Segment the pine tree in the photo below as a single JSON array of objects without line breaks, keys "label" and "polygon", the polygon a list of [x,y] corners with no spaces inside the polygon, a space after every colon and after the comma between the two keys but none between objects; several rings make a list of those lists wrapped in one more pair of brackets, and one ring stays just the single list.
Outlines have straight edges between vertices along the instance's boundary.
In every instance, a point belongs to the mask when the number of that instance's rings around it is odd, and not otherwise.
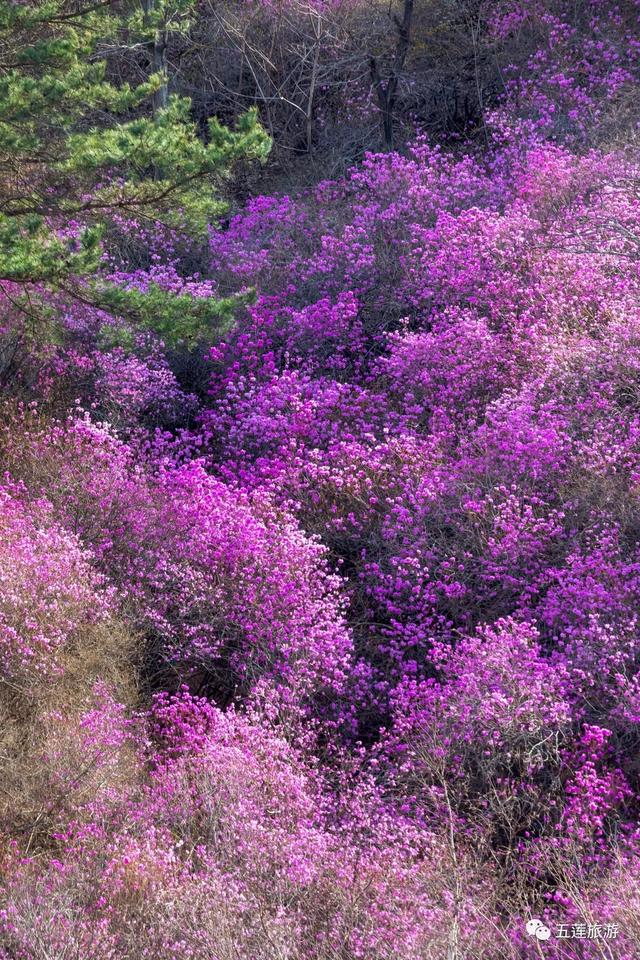
[{"label": "pine tree", "polygon": [[[32,311],[38,290],[53,288],[123,312],[132,311],[142,322],[152,325],[163,302],[170,315],[182,314],[190,340],[205,326],[230,316],[232,302],[199,304],[191,317],[185,297],[178,311],[156,289],[147,303],[142,295],[104,285],[97,279],[103,231],[113,217],[134,217],[164,225],[179,224],[197,232],[222,211],[216,188],[237,158],[264,157],[270,145],[252,113],[243,118],[234,133],[212,119],[205,143],[189,116],[189,100],[167,95],[166,66],[136,86],[111,81],[107,67],[109,51],[155,49],[160,32],[164,43],[171,30],[184,29],[192,0],[156,0],[135,5],[109,0],[0,0],[0,287],[23,290]],[[163,335],[180,339],[180,332],[164,324]]]}]

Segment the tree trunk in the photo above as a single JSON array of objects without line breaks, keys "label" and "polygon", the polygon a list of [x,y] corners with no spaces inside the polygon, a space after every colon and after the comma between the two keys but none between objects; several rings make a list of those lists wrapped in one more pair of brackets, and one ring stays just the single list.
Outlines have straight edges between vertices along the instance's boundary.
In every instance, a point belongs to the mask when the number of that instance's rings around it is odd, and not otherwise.
[{"label": "tree trunk", "polygon": [[[168,98],[168,77],[167,54],[167,35],[165,29],[156,29],[154,38],[149,44],[152,69],[153,74],[160,74],[163,79],[161,86],[153,93],[152,104],[154,115],[160,110],[166,107]],[[148,21],[155,8],[155,0],[143,0],[143,8],[146,20]]]},{"label": "tree trunk", "polygon": [[414,4],[414,0],[404,0],[403,19],[394,14],[393,20],[396,28],[397,36],[395,55],[389,76],[385,84],[382,78],[378,62],[374,56],[370,58],[370,72],[373,88],[375,89],[381,114],[384,145],[386,150],[391,151],[394,147],[394,138],[393,117],[397,96],[397,91],[400,77],[402,73],[411,41],[411,28]]}]

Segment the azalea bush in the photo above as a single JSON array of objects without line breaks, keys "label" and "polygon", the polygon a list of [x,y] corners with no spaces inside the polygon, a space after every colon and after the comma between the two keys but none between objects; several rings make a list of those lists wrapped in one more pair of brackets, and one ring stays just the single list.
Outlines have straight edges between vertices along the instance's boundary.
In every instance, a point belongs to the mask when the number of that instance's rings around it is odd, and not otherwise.
[{"label": "azalea bush", "polygon": [[[40,271],[0,278],[0,955],[5,960],[48,957],[285,960],[515,960],[520,957],[631,960],[638,946],[640,646],[640,169],[631,103],[637,79],[637,3],[532,3],[431,4],[416,17],[429,41],[474,65],[474,102],[465,121],[427,123],[428,52],[412,38],[395,109],[402,150],[360,153],[376,97],[352,45],[368,23],[363,3],[165,4],[122,22],[117,4],[94,12],[55,2],[1,16],[18,58],[6,83],[64,88],[63,65],[75,63],[101,104],[123,97],[124,123],[103,116],[109,138],[121,132],[140,178],[126,184],[101,152],[91,161],[95,133],[78,102],[55,140],[55,170],[30,173],[26,140],[12,143],[22,158],[0,196],[18,225],[14,239],[0,229],[1,262],[28,256]],[[250,117],[235,135],[214,123],[200,140],[209,105],[204,85],[191,108],[171,97],[193,82],[199,65],[227,90],[224,119],[233,119],[239,99],[260,104],[273,133],[305,139],[307,186],[241,197],[257,171],[233,179],[222,161],[264,153],[266,140]],[[141,203],[164,183],[158,152],[168,142],[196,157],[201,196]],[[359,150],[333,179],[318,180],[313,158],[343,125],[352,125]],[[376,4],[367,33],[379,69],[392,69],[393,20]],[[242,54],[242,76],[203,60],[201,40],[214,35]],[[177,146],[158,96],[163,89],[189,134]],[[46,110],[18,116],[45,151]],[[50,199],[32,224],[17,182]],[[159,137],[151,154],[136,154],[134,131]],[[258,87],[268,66],[269,82],[292,94],[285,104]],[[165,40],[171,57],[150,81],[147,59],[161,57]],[[546,943],[526,930],[532,917],[550,927]],[[29,16],[42,35],[25,60]],[[598,936],[559,936],[558,930],[597,928]],[[299,73],[278,77],[305,50]]]}]

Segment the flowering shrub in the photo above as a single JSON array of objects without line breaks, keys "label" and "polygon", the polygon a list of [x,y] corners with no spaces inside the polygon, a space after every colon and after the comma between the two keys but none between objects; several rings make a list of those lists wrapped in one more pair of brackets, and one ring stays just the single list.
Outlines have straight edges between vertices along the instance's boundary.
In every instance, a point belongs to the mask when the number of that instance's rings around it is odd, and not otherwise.
[{"label": "flowering shrub", "polygon": [[[19,457],[21,470],[35,488],[47,488],[57,517],[75,532],[119,591],[137,626],[148,634],[158,670],[174,669],[213,685],[223,699],[253,689],[261,677],[295,689],[301,701],[322,692],[335,694],[343,689],[353,646],[345,618],[339,578],[328,570],[323,546],[303,534],[295,521],[263,495],[249,496],[207,475],[197,459],[180,466],[171,456],[135,459],[131,448],[85,418],[23,430]],[[10,438],[4,451],[7,462],[13,465],[15,453]]]},{"label": "flowering shrub", "polygon": [[109,419],[119,425],[123,423],[136,424],[142,421],[156,420],[166,424],[186,418],[196,405],[196,398],[181,391],[175,377],[163,356],[157,353],[141,358],[117,348],[111,351],[97,354],[96,358],[97,364],[95,390]]},{"label": "flowering shrub", "polygon": [[60,655],[65,646],[71,644],[78,631],[105,620],[111,609],[110,591],[104,589],[104,580],[91,569],[88,553],[82,549],[76,538],[55,523],[50,505],[42,501],[30,506],[22,501],[20,489],[10,484],[0,488],[0,540],[3,548],[0,557],[0,577],[2,584],[0,607],[0,660],[4,684],[27,688],[61,669]]},{"label": "flowering shrub", "polygon": [[[633,148],[611,146],[606,108],[621,116],[636,72],[637,43],[623,36],[638,14],[636,3],[519,4],[510,0],[475,11],[498,59],[514,53],[499,95],[481,107],[483,146],[460,139],[452,152],[418,134],[404,153],[368,154],[344,176],[295,194],[254,197],[198,240],[131,220],[113,222],[100,273],[132,293],[185,297],[202,320],[212,302],[231,296],[235,319],[213,343],[206,324],[185,341],[122,312],[40,290],[41,299],[60,320],[58,335],[35,343],[16,286],[1,283],[0,549],[0,959],[48,957],[284,960],[403,960],[557,958],[629,960],[637,954],[640,673],[640,304],[638,164]],[[241,16],[291,26],[297,16],[358,18],[347,4],[290,5],[246,3]],[[525,927],[534,916],[553,929],[618,924],[616,939],[552,937],[543,946]]]},{"label": "flowering shrub", "polygon": [[[107,950],[117,957],[134,948],[139,956],[192,958],[206,949],[243,956],[290,954],[326,960],[341,948],[354,957],[383,957],[400,950],[406,958],[438,957],[456,917],[449,883],[420,849],[423,841],[413,826],[387,811],[373,788],[350,786],[337,810],[333,797],[324,793],[320,778],[284,740],[232,710],[224,712],[182,691],[177,697],[157,697],[151,717],[151,731],[159,748],[144,792],[114,801],[108,822],[95,804],[93,822],[72,828],[59,838],[62,854],[43,867],[37,858],[19,857],[16,849],[7,852],[11,876],[1,902],[0,927],[9,950],[28,953],[34,941],[51,951],[81,944],[91,958]],[[472,902],[466,904],[469,927],[462,940],[482,921]],[[113,717],[108,741],[124,743],[122,722]],[[483,887],[470,864],[460,865],[473,889]]]},{"label": "flowering shrub", "polygon": [[394,696],[396,719],[387,750],[397,756],[402,774],[415,784],[427,809],[433,804],[436,816],[448,815],[462,832],[476,827],[498,853],[503,845],[512,846],[535,835],[549,818],[554,819],[554,792],[563,762],[562,747],[570,741],[572,717],[566,674],[543,658],[536,632],[529,624],[503,621],[461,642],[454,651],[434,650],[442,680],[406,681]]}]

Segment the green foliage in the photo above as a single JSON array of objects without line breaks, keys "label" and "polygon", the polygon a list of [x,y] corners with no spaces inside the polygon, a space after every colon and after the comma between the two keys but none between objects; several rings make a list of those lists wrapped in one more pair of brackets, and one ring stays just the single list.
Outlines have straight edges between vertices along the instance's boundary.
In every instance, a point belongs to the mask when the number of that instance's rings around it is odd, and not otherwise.
[{"label": "green foliage", "polygon": [[[189,348],[204,339],[211,339],[212,332],[220,335],[230,328],[237,308],[248,302],[249,294],[217,300],[210,298],[197,298],[187,294],[175,294],[169,293],[156,284],[150,284],[147,290],[143,292],[135,288],[104,286],[101,291],[102,306],[115,314],[128,316],[141,326],[153,329],[160,335],[167,345],[173,347],[185,345]],[[119,339],[120,345],[127,346],[125,330],[125,340]]]},{"label": "green foliage", "polygon": [[[105,302],[104,286],[95,281],[101,253],[100,237],[113,215],[203,232],[208,222],[221,213],[220,186],[237,158],[265,158],[270,143],[251,112],[231,131],[212,120],[205,143],[190,118],[188,100],[170,96],[161,110],[151,108],[158,90],[167,82],[163,73],[155,73],[137,85],[113,82],[108,72],[108,57],[114,50],[135,60],[151,46],[158,34],[187,29],[192,0],[155,0],[144,5],[70,0],[41,0],[23,5],[0,0],[0,282],[77,289],[77,277],[87,277],[82,286],[84,298]],[[204,308],[181,297],[172,307],[169,295],[149,294],[146,308],[129,293],[108,295],[115,308],[133,309],[134,314],[169,335],[171,323],[181,323],[186,341],[202,326]],[[226,320],[230,307],[207,307],[211,321],[214,315]]]},{"label": "green foliage", "polygon": [[189,120],[189,100],[172,97],[165,108],[153,118],[143,117],[105,129],[97,128],[68,137],[68,155],[58,163],[57,170],[61,176],[70,175],[76,178],[99,177],[102,172],[119,170],[119,178],[112,177],[103,185],[96,188],[88,199],[66,198],[61,201],[61,209],[69,215],[102,211],[134,212],[167,225],[179,224],[200,232],[224,209],[213,188],[227,173],[230,165],[237,159],[248,156],[266,156],[268,142],[257,124],[254,110],[243,117],[236,132],[229,131],[214,120],[209,123],[209,142],[205,144],[197,135],[195,127]]}]

